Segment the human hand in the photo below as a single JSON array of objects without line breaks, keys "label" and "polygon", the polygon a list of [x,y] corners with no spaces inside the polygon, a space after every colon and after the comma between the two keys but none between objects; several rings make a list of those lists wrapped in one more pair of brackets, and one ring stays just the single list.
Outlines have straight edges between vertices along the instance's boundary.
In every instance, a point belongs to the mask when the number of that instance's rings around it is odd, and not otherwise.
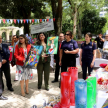
[{"label": "human hand", "polygon": [[43,57],[47,57],[49,56],[45,54],[43,55],[41,56]]},{"label": "human hand", "polygon": [[82,61],[80,61],[80,65],[82,66]]},{"label": "human hand", "polygon": [[2,64],[4,64],[8,61],[4,59],[3,59],[2,62]]},{"label": "human hand", "polygon": [[94,65],[93,61],[90,66],[92,69]]},{"label": "human hand", "polygon": [[56,63],[56,60],[54,60],[54,63]]},{"label": "human hand", "polygon": [[67,54],[69,54],[70,51],[66,50],[63,51]]},{"label": "human hand", "polygon": [[60,60],[59,62],[59,66],[61,66],[62,65]]},{"label": "human hand", "polygon": [[0,62],[0,69],[2,66],[2,62]]},{"label": "human hand", "polygon": [[25,64],[25,59],[23,61]]}]

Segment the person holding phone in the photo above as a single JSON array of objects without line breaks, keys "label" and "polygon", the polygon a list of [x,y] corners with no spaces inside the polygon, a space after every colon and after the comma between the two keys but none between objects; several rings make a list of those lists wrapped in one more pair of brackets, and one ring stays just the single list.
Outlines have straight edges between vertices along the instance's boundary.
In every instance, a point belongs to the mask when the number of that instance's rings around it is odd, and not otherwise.
[{"label": "person holding phone", "polygon": [[60,59],[59,64],[61,67],[61,72],[66,72],[68,67],[76,67],[76,55],[79,51],[78,45],[76,41],[73,40],[72,32],[71,31],[67,31],[65,35],[65,37],[66,41],[63,41],[62,46],[61,44],[60,55]]},{"label": "person holding phone", "polygon": [[43,75],[43,70],[44,72],[44,78],[45,86],[45,90],[49,91],[49,81],[50,67],[50,57],[47,53],[46,55],[46,37],[44,33],[40,33],[38,36],[38,43],[37,41],[36,45],[42,45],[43,46],[43,50],[40,58],[37,66],[38,78],[38,89],[41,89],[42,83],[42,81],[43,77],[42,79]]},{"label": "person holding phone", "polygon": [[84,81],[85,80],[87,76],[87,69],[88,67],[88,71],[89,75],[90,75],[93,69],[96,56],[96,45],[91,41],[92,37],[92,34],[90,32],[86,34],[85,37],[85,41],[86,42],[82,43],[80,53],[80,65],[82,66],[83,76]]}]

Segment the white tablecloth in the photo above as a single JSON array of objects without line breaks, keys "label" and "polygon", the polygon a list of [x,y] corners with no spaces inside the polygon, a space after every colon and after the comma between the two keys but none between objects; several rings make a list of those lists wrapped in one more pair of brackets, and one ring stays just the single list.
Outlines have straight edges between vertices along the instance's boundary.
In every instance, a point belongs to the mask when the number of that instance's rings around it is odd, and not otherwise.
[{"label": "white tablecloth", "polygon": [[[97,108],[101,108],[108,97],[108,93],[105,92],[107,91],[103,91],[99,90],[97,94]],[[75,106],[71,106],[70,108],[75,108]]]}]

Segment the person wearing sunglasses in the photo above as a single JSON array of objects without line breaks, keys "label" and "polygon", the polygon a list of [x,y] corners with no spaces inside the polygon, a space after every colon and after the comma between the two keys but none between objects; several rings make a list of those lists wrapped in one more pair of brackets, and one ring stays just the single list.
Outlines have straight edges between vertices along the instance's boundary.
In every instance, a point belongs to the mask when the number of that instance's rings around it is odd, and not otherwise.
[{"label": "person wearing sunglasses", "polygon": [[61,67],[61,72],[66,72],[68,67],[76,67],[76,55],[79,51],[78,45],[76,41],[74,40],[73,39],[72,32],[71,31],[67,31],[65,35],[65,39],[67,39],[62,43],[60,51],[60,59],[59,64]]}]

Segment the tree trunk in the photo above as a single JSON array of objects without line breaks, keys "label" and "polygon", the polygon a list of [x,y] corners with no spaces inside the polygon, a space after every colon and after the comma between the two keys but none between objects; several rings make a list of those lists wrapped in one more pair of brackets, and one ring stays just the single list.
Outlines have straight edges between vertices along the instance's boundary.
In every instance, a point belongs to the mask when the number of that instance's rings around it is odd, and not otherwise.
[{"label": "tree trunk", "polygon": [[54,19],[55,17],[54,27],[55,31],[55,35],[59,35],[62,31],[62,0],[58,0],[58,8],[56,5],[56,1],[55,0],[51,0],[52,9],[53,15]]},{"label": "tree trunk", "polygon": [[29,34],[30,33],[29,26],[29,21],[27,24],[27,21],[24,25],[24,34]]},{"label": "tree trunk", "polygon": [[73,21],[74,21],[73,30],[73,35],[75,38],[76,34],[76,29],[77,17],[77,4],[75,4],[75,11]]},{"label": "tree trunk", "polygon": [[81,27],[81,21],[79,19],[78,28],[78,39],[81,39],[82,38]]}]

